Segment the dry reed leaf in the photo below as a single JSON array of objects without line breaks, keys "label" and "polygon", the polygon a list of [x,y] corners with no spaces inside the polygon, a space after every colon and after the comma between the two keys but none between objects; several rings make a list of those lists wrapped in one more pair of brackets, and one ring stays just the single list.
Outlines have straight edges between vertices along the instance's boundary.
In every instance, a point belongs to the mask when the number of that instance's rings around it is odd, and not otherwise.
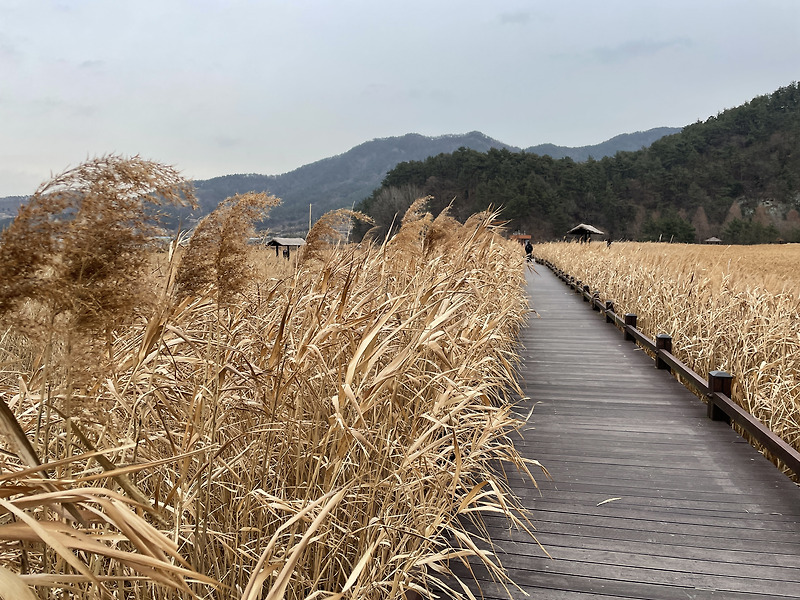
[{"label": "dry reed leaf", "polygon": [[595,506],[599,506],[622,499],[621,497],[614,497],[601,501]]},{"label": "dry reed leaf", "polygon": [[[330,498],[323,506],[300,540],[291,550],[291,554],[284,564],[266,598],[266,600],[277,600],[284,597],[285,590],[289,583],[293,570],[313,536],[320,527],[329,514],[338,504],[348,490],[342,489]],[[255,600],[246,597],[242,600]]]},{"label": "dry reed leaf", "polygon": [[27,513],[17,508],[13,503],[0,499],[0,507],[6,512],[12,514],[23,523],[42,541],[55,551],[63,560],[84,577],[86,581],[93,583],[100,589],[104,596],[110,596],[108,591],[80,559],[70,551],[69,547],[73,538],[60,529],[59,524],[51,522],[39,522]]},{"label": "dry reed leaf", "polygon": [[[83,555],[103,556],[135,570],[152,580],[176,589],[188,589],[182,578],[189,578],[214,586],[216,581],[189,568],[173,544],[139,516],[129,510],[123,497],[101,488],[81,488],[81,490],[53,492],[28,496],[13,502],[3,502],[0,506],[18,517],[22,523],[15,525],[0,527],[0,536],[7,540],[18,539],[32,540],[39,539],[54,549],[84,577],[83,581],[95,583],[99,581],[92,573],[82,566],[83,562],[71,551],[76,550]],[[84,505],[84,510],[119,530],[137,549],[139,553],[118,550],[114,546],[115,537],[110,535],[103,536],[99,530],[92,529],[82,530],[56,522],[46,522],[34,520],[21,509],[67,502]],[[167,557],[185,565],[176,567]],[[103,543],[104,536],[112,540],[112,544]],[[96,505],[100,510],[93,508],[89,503]]]},{"label": "dry reed leaf", "polygon": [[306,515],[318,506],[322,505],[320,512],[314,519],[303,537],[297,545],[293,547],[290,559],[281,565],[282,569],[268,595],[267,600],[283,596],[293,568],[314,532],[318,529],[330,511],[340,502],[347,490],[343,489],[335,493],[331,492],[312,502],[296,514],[276,531],[262,555],[257,569],[244,591],[241,600],[258,600],[261,596],[261,588],[268,575],[277,570],[278,565],[269,565],[264,569],[263,565],[276,545],[278,536],[282,531],[289,528],[296,522],[304,519]]},{"label": "dry reed leaf", "polygon": [[0,597],[4,600],[37,600],[37,598],[24,581],[16,574],[1,566],[0,567]]},{"label": "dry reed leaf", "polygon": [[39,458],[29,441],[18,421],[5,402],[1,397],[0,399],[0,432],[11,445],[16,453],[29,467],[38,469],[41,465]]}]

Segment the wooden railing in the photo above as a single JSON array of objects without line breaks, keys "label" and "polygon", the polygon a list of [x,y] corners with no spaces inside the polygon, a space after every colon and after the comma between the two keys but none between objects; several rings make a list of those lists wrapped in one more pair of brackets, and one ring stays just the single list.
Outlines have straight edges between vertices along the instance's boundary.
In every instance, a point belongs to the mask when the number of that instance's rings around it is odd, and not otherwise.
[{"label": "wooden railing", "polygon": [[604,315],[607,323],[612,323],[622,331],[625,340],[631,341],[650,351],[655,358],[656,368],[666,370],[678,376],[680,381],[706,399],[708,417],[713,420],[723,421],[729,424],[735,423],[755,441],[777,458],[798,477],[800,477],[800,453],[778,436],[761,422],[731,399],[732,375],[722,371],[711,371],[706,380],[679,360],[672,352],[672,337],[667,334],[658,334],[653,340],[637,328],[637,314],[628,313],[621,316],[615,312],[613,300],[601,301],[599,292],[591,290],[590,286],[562,271],[548,261],[537,259],[537,263],[547,266],[563,281],[583,297],[583,301],[589,302],[592,309]]}]

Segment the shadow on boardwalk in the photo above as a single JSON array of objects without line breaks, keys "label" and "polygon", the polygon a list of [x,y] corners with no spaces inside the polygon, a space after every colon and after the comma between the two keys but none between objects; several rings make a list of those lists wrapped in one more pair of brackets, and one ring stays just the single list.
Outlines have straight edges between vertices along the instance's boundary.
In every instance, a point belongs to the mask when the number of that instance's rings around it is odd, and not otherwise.
[{"label": "shadow on boardwalk", "polygon": [[[646,356],[541,265],[527,276],[534,307],[539,314],[522,333],[523,387],[529,400],[518,409],[523,415],[536,406],[518,446],[524,456],[541,461],[553,475],[552,482],[536,477],[542,491],[512,473],[512,486],[531,511],[538,539],[553,557],[548,559],[532,539],[509,530],[503,520],[486,519],[493,540],[502,551],[498,556],[515,582],[532,597],[557,600],[637,598],[649,600],[698,599],[757,600],[800,597],[800,489],[723,423],[707,420],[704,404]],[[479,583],[485,598],[509,598],[503,587],[485,579]],[[513,598],[527,597],[521,591],[514,591]]]}]

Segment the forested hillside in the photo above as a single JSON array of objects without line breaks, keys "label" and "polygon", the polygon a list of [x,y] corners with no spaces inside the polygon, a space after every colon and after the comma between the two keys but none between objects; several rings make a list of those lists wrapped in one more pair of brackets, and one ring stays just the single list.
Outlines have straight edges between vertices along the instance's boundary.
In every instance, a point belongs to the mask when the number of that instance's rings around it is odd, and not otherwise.
[{"label": "forested hillside", "polygon": [[[314,219],[333,209],[347,208],[369,196],[380,184],[390,170],[403,161],[420,160],[443,153],[450,153],[462,147],[484,152],[491,148],[504,149],[519,152],[520,148],[508,145],[476,131],[470,133],[445,135],[433,137],[412,133],[401,136],[376,139],[361,144],[339,155],[317,161],[280,175],[244,174],[232,174],[194,182],[200,206],[194,211],[188,208],[172,209],[165,221],[170,228],[189,227],[217,207],[220,202],[234,195],[251,191],[266,192],[281,198],[282,204],[270,211],[269,220],[262,225],[270,230],[288,234],[305,235],[308,225],[310,205]],[[549,154],[555,157],[570,157],[576,160],[584,160],[591,156],[598,159],[621,150],[631,150],[645,147],[661,137],[679,130],[663,127],[640,132],[622,134],[596,145],[572,148],[550,144],[532,147],[525,150]],[[10,222],[27,196],[0,198],[0,228]]]},{"label": "forested hillside", "polygon": [[[331,210],[351,207],[371,194],[391,170],[400,162],[418,160],[444,153],[451,153],[459,148],[469,148],[478,152],[485,152],[491,149],[504,149],[519,153],[521,148],[513,147],[477,131],[471,133],[431,137],[413,133],[395,137],[376,139],[361,144],[342,154],[317,161],[281,175],[230,175],[194,182],[201,205],[198,215],[207,214],[228,196],[248,191],[266,191],[281,198],[283,203],[271,211],[267,226],[272,230],[304,234],[307,229],[310,204],[314,219]],[[576,160],[584,160],[590,156],[601,158],[623,149],[639,149],[668,134],[679,130],[664,127],[641,132],[621,134],[597,145],[573,148],[549,144],[532,148],[545,148],[548,153],[558,157],[569,156]]]},{"label": "forested hillside", "polygon": [[417,160],[464,146],[480,151],[510,147],[479,132],[471,132],[466,134],[429,137],[413,133],[402,136],[371,140],[355,147],[342,154],[317,161],[281,175],[230,175],[194,182],[201,206],[198,215],[207,214],[228,196],[248,191],[266,191],[281,198],[282,204],[271,210],[267,227],[274,231],[297,233],[304,235],[308,227],[310,204],[314,219],[329,211],[341,208],[349,208],[367,196],[378,186],[389,170],[402,161]]},{"label": "forested hillside", "polygon": [[453,153],[398,165],[385,177],[382,186],[356,208],[373,216],[384,230],[416,197],[431,195],[430,210],[435,214],[448,205],[458,219],[491,205],[501,206],[511,228],[532,232],[537,239],[561,238],[569,228],[580,222],[591,223],[618,239],[697,241],[715,235],[730,243],[759,243],[780,240],[800,242],[800,88],[796,83],[684,128],[680,133],[664,137],[645,149],[581,163],[568,158],[559,159],[528,153],[493,149],[483,153],[462,148]]}]

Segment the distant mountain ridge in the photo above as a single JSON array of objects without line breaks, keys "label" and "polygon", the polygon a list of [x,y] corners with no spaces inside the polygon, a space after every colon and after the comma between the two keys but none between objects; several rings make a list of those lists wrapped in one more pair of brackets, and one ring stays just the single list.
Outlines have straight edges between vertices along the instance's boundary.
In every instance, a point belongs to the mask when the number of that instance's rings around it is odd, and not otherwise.
[{"label": "distant mountain ridge", "polygon": [[[231,195],[248,191],[267,191],[283,199],[283,204],[271,210],[268,227],[286,233],[302,233],[307,229],[309,204],[315,217],[334,209],[349,207],[360,202],[380,186],[386,174],[401,162],[424,160],[428,157],[451,153],[463,147],[483,153],[493,148],[519,152],[524,150],[492,138],[478,131],[431,137],[411,133],[401,136],[375,139],[361,144],[342,154],[317,161],[281,175],[229,175],[195,182],[203,214],[216,207],[219,202]],[[644,148],[664,136],[679,132],[680,128],[663,127],[642,132],[622,134],[596,145],[574,148],[546,144],[525,149],[528,153],[549,154],[555,158],[569,157],[577,161],[613,156],[616,152]]]},{"label": "distant mountain ridge", "polygon": [[310,203],[314,218],[331,210],[351,206],[361,201],[380,185],[386,174],[399,163],[451,152],[463,146],[484,152],[492,148],[504,148],[519,151],[513,147],[493,139],[479,132],[472,132],[467,134],[428,137],[413,133],[402,136],[376,139],[358,145],[344,153],[308,164],[281,175],[230,175],[194,182],[203,215],[213,209],[222,200],[231,195],[248,191],[266,191],[282,199],[282,204],[270,211],[268,228],[286,233],[306,232]]},{"label": "distant mountain ridge", "polygon": [[[308,225],[309,204],[314,218],[328,211],[351,206],[360,202],[380,186],[387,173],[402,162],[423,160],[428,157],[451,153],[461,148],[484,152],[493,149],[504,149],[514,152],[522,152],[520,148],[506,144],[477,131],[464,134],[454,134],[432,137],[411,133],[401,136],[374,139],[360,144],[341,154],[316,161],[280,175],[232,174],[194,182],[200,206],[199,210],[174,215],[171,225],[187,224],[207,214],[226,198],[233,195],[250,191],[266,191],[282,199],[283,203],[271,211],[267,225],[270,230],[285,233],[304,233]],[[523,149],[526,153],[548,154],[554,158],[571,158],[578,162],[612,156],[619,151],[639,150],[664,136],[679,132],[680,128],[661,127],[642,132],[622,134],[596,145],[574,148],[545,144]],[[0,198],[0,223],[11,219],[26,197]]]},{"label": "distant mountain ridge", "polygon": [[555,159],[570,158],[578,162],[583,162],[592,159],[599,160],[606,156],[613,156],[619,151],[633,152],[649,146],[656,141],[668,135],[679,133],[682,128],[660,127],[641,132],[618,135],[604,142],[592,146],[576,147],[566,147],[549,144],[543,144],[526,148],[524,152],[542,155],[548,155]]}]

